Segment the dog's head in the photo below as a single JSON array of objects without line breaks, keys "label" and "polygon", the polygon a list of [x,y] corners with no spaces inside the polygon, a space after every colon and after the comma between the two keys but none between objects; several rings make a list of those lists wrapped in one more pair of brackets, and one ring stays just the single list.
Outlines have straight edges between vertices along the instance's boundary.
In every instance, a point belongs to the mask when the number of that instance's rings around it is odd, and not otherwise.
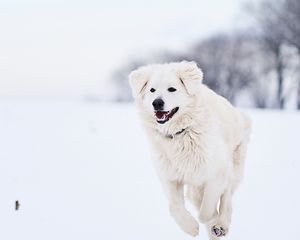
[{"label": "dog's head", "polygon": [[184,113],[186,108],[190,105],[194,97],[199,93],[202,83],[203,74],[200,68],[197,67],[196,63],[183,61],[175,63],[150,65],[141,67],[131,73],[129,79],[130,84],[134,98],[140,102],[145,112],[150,116],[155,119],[157,123],[162,124],[168,123],[168,122]]}]

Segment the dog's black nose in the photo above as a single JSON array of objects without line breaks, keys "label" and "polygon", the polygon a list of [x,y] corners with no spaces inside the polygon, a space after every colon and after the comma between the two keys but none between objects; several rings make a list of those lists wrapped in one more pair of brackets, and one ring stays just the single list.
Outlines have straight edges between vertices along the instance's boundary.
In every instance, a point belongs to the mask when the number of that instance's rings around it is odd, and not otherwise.
[{"label": "dog's black nose", "polygon": [[162,99],[158,98],[159,99],[155,99],[152,104],[154,108],[154,110],[163,110],[164,102]]}]

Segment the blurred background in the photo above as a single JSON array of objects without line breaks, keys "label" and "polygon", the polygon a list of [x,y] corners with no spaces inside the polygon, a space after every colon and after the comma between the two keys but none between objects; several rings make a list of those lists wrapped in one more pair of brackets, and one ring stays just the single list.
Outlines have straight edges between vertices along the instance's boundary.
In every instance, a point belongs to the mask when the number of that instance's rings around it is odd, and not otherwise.
[{"label": "blurred background", "polygon": [[[204,70],[204,83],[249,114],[253,122],[253,129],[248,153],[244,180],[234,197],[232,224],[228,239],[258,240],[265,239],[279,240],[297,238],[300,234],[299,222],[300,208],[299,172],[300,100],[300,0],[155,0],[149,1],[125,0],[0,0],[0,227],[0,239],[11,240],[83,240],[117,240],[149,240],[158,239],[187,240],[192,238],[180,230],[169,215],[167,203],[152,164],[151,151],[134,106],[128,82],[128,75],[130,71],[144,64],[186,60],[195,61]],[[198,240],[207,239],[205,229],[201,225]],[[195,209],[186,204],[195,217]]]},{"label": "blurred background", "polygon": [[138,66],[150,63],[189,60],[196,61],[204,71],[206,84],[238,106],[263,108],[300,109],[300,2],[296,0],[229,0],[225,2],[218,0],[207,1],[193,0],[186,1],[156,0],[149,2],[133,0],[125,1],[114,0],[110,1],[73,1],[3,0],[0,4],[0,98],[38,98],[81,99],[97,101],[132,101],[127,79],[128,73]]}]

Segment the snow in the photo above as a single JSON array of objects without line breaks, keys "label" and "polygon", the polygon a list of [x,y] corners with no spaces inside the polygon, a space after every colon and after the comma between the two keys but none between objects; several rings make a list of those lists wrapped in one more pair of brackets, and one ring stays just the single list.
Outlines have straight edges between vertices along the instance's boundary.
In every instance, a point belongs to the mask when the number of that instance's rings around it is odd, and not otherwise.
[{"label": "snow", "polygon": [[[130,105],[98,104],[98,103],[51,101],[45,102],[0,101],[0,108],[0,223],[1,227],[0,239],[11,240],[41,240],[122,239],[130,239],[157,240],[162,239],[183,240],[192,238],[181,231],[169,215],[167,204],[152,164],[150,148],[134,107]],[[299,222],[300,206],[299,173],[300,167],[299,154],[300,114],[295,112],[286,112],[247,110],[253,120],[253,132],[250,145],[244,180],[234,197],[234,208],[233,221],[230,234],[226,239],[241,239],[245,240],[262,239],[296,239],[300,234]],[[201,227],[198,239],[207,239],[205,228]],[[17,199],[20,203],[20,209],[15,212],[14,205]]]}]

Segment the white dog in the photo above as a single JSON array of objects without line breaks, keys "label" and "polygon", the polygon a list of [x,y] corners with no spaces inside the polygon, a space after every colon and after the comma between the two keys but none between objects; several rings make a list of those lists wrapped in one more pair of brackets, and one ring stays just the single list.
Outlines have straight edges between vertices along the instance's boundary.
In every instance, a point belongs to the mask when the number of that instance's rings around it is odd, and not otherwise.
[{"label": "white dog", "polygon": [[202,83],[203,73],[194,62],[182,62],[150,65],[141,67],[130,74],[129,79],[133,94],[138,106],[140,114],[157,157],[156,165],[159,176],[168,197],[170,213],[182,230],[193,236],[198,235],[199,224],[185,208],[184,185],[188,186],[188,196],[195,206],[199,213],[199,220],[207,226],[210,239],[216,239],[227,234],[231,219],[231,201],[232,195],[242,177],[247,144],[252,124],[246,115],[231,105],[228,101],[211,90]]}]

